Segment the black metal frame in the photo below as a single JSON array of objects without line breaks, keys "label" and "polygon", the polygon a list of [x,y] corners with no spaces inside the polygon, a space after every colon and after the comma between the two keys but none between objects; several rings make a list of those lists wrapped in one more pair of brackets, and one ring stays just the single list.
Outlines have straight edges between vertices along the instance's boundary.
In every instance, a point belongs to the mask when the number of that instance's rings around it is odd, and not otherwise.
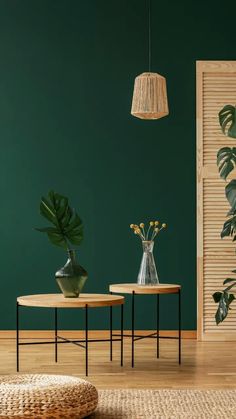
[{"label": "black metal frame", "polygon": [[110,342],[110,359],[112,362],[112,352],[113,342],[117,341],[121,342],[120,352],[121,354],[120,361],[120,365],[123,366],[123,336],[124,338],[123,329],[123,304],[124,303],[120,304],[121,309],[120,318],[120,333],[119,338],[114,339],[114,336],[119,336],[113,334],[112,327],[112,306],[110,306],[110,337],[107,339],[89,339],[88,332],[89,332],[88,321],[88,314],[89,308],[86,303],[85,310],[85,339],[74,340],[68,339],[58,335],[58,308],[53,308],[54,312],[54,341],[32,342],[20,342],[20,338],[19,317],[19,307],[26,307],[22,305],[20,305],[17,300],[16,307],[16,368],[19,373],[19,347],[23,345],[48,344],[54,344],[55,355],[55,362],[58,362],[58,344],[67,343],[72,343],[84,349],[85,349],[85,372],[88,377],[88,344],[94,342]]},{"label": "black metal frame", "polygon": [[[134,350],[135,344],[134,346],[135,341],[147,338],[152,338],[156,339],[156,355],[159,359],[159,343],[160,339],[178,339],[178,361],[181,365],[181,289],[176,293],[172,293],[164,294],[162,295],[177,294],[178,296],[178,336],[160,336],[160,319],[159,302],[159,298],[160,294],[156,294],[156,332],[146,335],[136,335],[135,332],[135,295],[143,295],[141,294],[135,294],[135,291],[132,292],[132,301],[131,316],[132,314],[131,323],[131,335],[124,335],[123,333],[122,340],[124,336],[125,337],[131,337],[131,363],[132,369],[134,366]],[[112,324],[112,306],[111,308],[110,316],[111,320],[111,326]],[[112,359],[112,345],[111,347],[111,361]],[[120,335],[113,334],[113,336],[118,336]],[[112,292],[109,293],[112,294]]]}]

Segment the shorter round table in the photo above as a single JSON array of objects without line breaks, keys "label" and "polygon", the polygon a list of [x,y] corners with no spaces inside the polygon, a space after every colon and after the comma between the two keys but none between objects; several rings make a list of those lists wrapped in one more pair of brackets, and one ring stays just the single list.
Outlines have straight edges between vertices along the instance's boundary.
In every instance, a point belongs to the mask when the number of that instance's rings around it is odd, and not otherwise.
[{"label": "shorter round table", "polygon": [[[136,283],[125,283],[123,284],[113,284],[109,286],[110,293],[132,294],[132,332],[131,336],[132,344],[132,354],[131,358],[132,362],[132,367],[134,367],[134,342],[141,339],[148,338],[156,338],[157,346],[157,358],[159,358],[159,338],[172,339],[178,339],[179,356],[178,357],[180,365],[181,363],[181,285],[171,284],[145,285],[139,285]],[[135,334],[135,295],[156,295],[156,332],[148,335],[142,336]],[[159,321],[160,317],[159,312],[159,294],[178,294],[178,337],[170,336],[160,336],[159,325]]]},{"label": "shorter round table", "polygon": [[[16,351],[17,371],[19,371],[19,346],[24,345],[53,343],[55,346],[55,363],[58,359],[58,343],[72,343],[85,349],[85,363],[86,377],[88,374],[88,342],[97,342],[110,341],[110,348],[112,348],[112,343],[111,338],[107,339],[88,339],[88,314],[89,308],[110,307],[110,322],[111,320],[111,308],[114,306],[121,306],[121,330],[120,339],[115,339],[121,342],[121,367],[123,364],[123,311],[124,297],[119,295],[99,294],[82,294],[77,298],[66,298],[61,294],[37,294],[35,295],[30,295],[22,296],[17,298],[16,334]],[[55,333],[53,342],[20,342],[19,337],[19,306],[50,308],[54,308],[54,326]],[[85,312],[85,339],[79,339],[73,340],[62,337],[58,335],[58,329],[57,312],[59,308],[82,308]]]}]

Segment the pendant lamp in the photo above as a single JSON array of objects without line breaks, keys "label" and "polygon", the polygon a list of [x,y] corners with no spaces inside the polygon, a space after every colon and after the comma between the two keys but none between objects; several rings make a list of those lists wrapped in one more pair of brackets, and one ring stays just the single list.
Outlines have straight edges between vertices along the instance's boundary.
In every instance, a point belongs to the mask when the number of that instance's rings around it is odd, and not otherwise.
[{"label": "pendant lamp", "polygon": [[135,79],[132,103],[131,114],[137,118],[150,120],[159,119],[169,114],[167,94],[166,83],[166,79],[161,75],[157,73],[151,72],[151,0],[149,0],[149,22],[148,26],[149,30],[149,45],[148,49],[149,55],[149,71],[138,75]]}]

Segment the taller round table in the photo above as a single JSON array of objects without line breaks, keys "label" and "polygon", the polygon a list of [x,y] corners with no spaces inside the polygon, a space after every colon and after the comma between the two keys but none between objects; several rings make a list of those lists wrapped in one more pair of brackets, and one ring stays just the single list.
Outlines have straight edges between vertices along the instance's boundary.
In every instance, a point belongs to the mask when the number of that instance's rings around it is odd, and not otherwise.
[{"label": "taller round table", "polygon": [[[61,294],[37,294],[35,295],[31,295],[21,296],[17,298],[16,329],[16,353],[17,371],[19,371],[19,348],[21,345],[38,344],[44,344],[53,343],[55,346],[55,363],[58,359],[58,349],[57,347],[59,343],[72,343],[85,349],[85,363],[86,377],[88,374],[88,342],[98,342],[109,341],[112,349],[112,343],[111,339],[88,339],[88,314],[89,308],[109,307],[120,306],[121,308],[121,330],[120,339],[114,339],[121,342],[121,367],[123,364],[123,311],[124,297],[119,295],[99,294],[80,294],[78,298],[66,298]],[[20,330],[19,325],[19,306],[29,307],[54,308],[54,341],[46,342],[20,342],[19,335]],[[61,309],[70,308],[81,308],[85,310],[85,339],[79,339],[73,340],[62,337],[58,335],[58,329],[57,310],[63,308]]]},{"label": "taller round table", "polygon": [[[141,339],[148,338],[156,338],[157,348],[156,347],[157,354],[157,358],[159,358],[159,338],[172,339],[178,339],[178,356],[179,364],[181,364],[181,286],[176,284],[170,284],[146,285],[139,285],[136,283],[126,283],[122,284],[112,284],[108,287],[111,294],[115,293],[126,294],[132,294],[132,312],[131,316],[132,330],[131,336],[132,342],[132,354],[131,358],[132,362],[132,367],[134,367],[134,342]],[[135,332],[135,295],[156,295],[156,332],[144,336],[136,335]],[[159,325],[160,316],[159,313],[159,296],[165,294],[178,294],[178,336],[160,336]]]}]

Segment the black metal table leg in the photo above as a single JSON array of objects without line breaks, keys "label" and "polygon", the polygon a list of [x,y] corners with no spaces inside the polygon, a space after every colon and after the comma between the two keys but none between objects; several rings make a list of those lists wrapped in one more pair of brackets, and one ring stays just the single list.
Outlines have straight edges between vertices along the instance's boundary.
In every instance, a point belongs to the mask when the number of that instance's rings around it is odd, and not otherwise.
[{"label": "black metal table leg", "polygon": [[[113,308],[114,307],[110,306],[110,361],[112,361],[113,357],[113,316],[112,318],[113,312]],[[112,292],[109,293],[112,295]]]},{"label": "black metal table leg", "polygon": [[133,290],[132,295],[132,369],[134,366],[134,319],[135,303],[135,293]]},{"label": "black metal table leg", "polygon": [[54,318],[55,322],[55,336],[54,334],[55,338],[55,362],[57,362],[58,358],[58,332],[57,317],[57,308],[55,308],[55,314],[54,312],[55,316]]},{"label": "black metal table leg", "polygon": [[121,366],[123,366],[123,315],[124,309],[123,304],[121,304]]},{"label": "black metal table leg", "polygon": [[179,325],[178,323],[179,329],[178,337],[179,349],[179,364],[181,364],[181,291],[179,288],[178,297],[178,321]]},{"label": "black metal table leg", "polygon": [[85,353],[86,369],[86,376],[88,376],[88,306],[86,303],[85,310]]},{"label": "black metal table leg", "polygon": [[18,373],[19,371],[19,304],[17,301],[16,306],[16,368]]},{"label": "black metal table leg", "polygon": [[157,346],[156,351],[157,349],[157,358],[159,358],[159,294],[157,294],[157,299],[156,316],[156,326],[157,340],[156,342]]}]

